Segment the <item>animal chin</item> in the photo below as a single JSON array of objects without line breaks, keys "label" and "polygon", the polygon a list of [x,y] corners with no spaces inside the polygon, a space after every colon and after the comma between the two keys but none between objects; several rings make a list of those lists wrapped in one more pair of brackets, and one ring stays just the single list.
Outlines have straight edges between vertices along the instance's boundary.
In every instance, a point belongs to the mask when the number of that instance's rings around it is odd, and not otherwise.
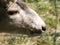
[{"label": "animal chin", "polygon": [[40,33],[45,32],[41,29],[33,28],[29,28],[32,30],[30,30],[31,34],[42,34]]},{"label": "animal chin", "polygon": [[32,31],[31,30],[31,34],[41,34],[43,32],[40,30],[36,30],[36,29]]}]

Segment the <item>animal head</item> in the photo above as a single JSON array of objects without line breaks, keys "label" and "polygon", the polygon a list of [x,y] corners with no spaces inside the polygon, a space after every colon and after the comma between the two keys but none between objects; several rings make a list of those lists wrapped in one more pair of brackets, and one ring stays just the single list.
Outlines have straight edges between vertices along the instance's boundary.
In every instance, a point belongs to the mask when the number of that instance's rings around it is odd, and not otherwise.
[{"label": "animal head", "polygon": [[6,11],[7,14],[5,18],[3,20],[1,17],[2,21],[0,21],[1,23],[0,24],[3,28],[5,26],[4,30],[5,29],[10,29],[19,28],[19,31],[22,27],[23,28],[27,30],[30,30],[37,33],[39,32],[40,34],[40,31],[45,31],[46,30],[46,26],[45,23],[37,13],[32,9],[28,6],[26,6],[28,5],[23,2],[18,0],[14,3],[11,2],[8,6],[7,9],[7,13]]}]

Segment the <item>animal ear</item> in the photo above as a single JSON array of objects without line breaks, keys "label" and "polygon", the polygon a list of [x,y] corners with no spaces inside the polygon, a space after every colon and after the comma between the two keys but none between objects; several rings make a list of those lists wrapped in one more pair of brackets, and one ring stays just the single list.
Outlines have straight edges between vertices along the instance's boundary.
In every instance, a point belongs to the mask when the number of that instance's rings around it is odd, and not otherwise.
[{"label": "animal ear", "polygon": [[25,10],[29,8],[28,7],[27,4],[20,0],[16,0],[18,1],[15,3],[19,5],[21,9]]}]

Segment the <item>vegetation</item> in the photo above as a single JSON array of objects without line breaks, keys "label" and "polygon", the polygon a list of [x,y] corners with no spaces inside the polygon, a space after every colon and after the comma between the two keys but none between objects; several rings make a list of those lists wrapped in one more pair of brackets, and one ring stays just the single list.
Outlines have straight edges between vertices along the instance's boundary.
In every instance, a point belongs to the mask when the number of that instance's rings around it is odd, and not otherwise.
[{"label": "vegetation", "polygon": [[[31,36],[20,34],[14,34],[16,35],[11,34],[7,35],[9,34],[6,35],[5,33],[1,33],[0,38],[0,45],[53,45],[54,43],[54,35],[56,28],[55,30],[56,26],[57,23],[56,20],[55,10],[53,2],[50,2],[53,0],[46,0],[48,1],[40,0],[24,0],[27,4],[39,14],[43,19],[46,23],[47,27],[47,28],[46,32],[44,32],[40,35],[36,36],[32,36],[31,34]],[[60,33],[57,33],[60,31],[57,29],[58,32],[57,32],[56,36],[57,34],[56,41],[56,45],[60,45],[60,35],[59,37]],[[59,17],[58,23],[59,26],[60,23],[60,19]],[[56,5],[59,5],[58,7],[57,9],[59,10],[60,8],[60,6],[59,8],[60,5],[58,4]],[[58,15],[59,16],[59,12]],[[58,1],[59,1],[60,0],[58,0]],[[60,29],[60,28],[59,27],[59,29]],[[9,36],[10,35],[12,36]]]}]

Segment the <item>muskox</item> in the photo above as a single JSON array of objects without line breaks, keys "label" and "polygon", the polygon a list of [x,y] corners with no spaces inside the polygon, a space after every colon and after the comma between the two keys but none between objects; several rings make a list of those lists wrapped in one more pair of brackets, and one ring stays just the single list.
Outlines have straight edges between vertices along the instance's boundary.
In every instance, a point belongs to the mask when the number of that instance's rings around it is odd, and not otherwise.
[{"label": "muskox", "polygon": [[[0,32],[14,32],[15,33],[21,32],[22,33],[21,31],[25,32],[25,31],[30,31],[30,33],[40,33],[46,30],[46,25],[44,21],[41,18],[34,10],[30,8],[29,6],[25,3],[23,1],[17,0],[16,2],[12,2],[8,4],[9,5],[3,8],[3,9],[5,9],[3,15],[0,14],[0,16],[1,18],[0,18]],[[24,30],[26,30],[24,31]],[[2,11],[3,12],[3,11]],[[27,32],[28,33],[28,32]]]}]

